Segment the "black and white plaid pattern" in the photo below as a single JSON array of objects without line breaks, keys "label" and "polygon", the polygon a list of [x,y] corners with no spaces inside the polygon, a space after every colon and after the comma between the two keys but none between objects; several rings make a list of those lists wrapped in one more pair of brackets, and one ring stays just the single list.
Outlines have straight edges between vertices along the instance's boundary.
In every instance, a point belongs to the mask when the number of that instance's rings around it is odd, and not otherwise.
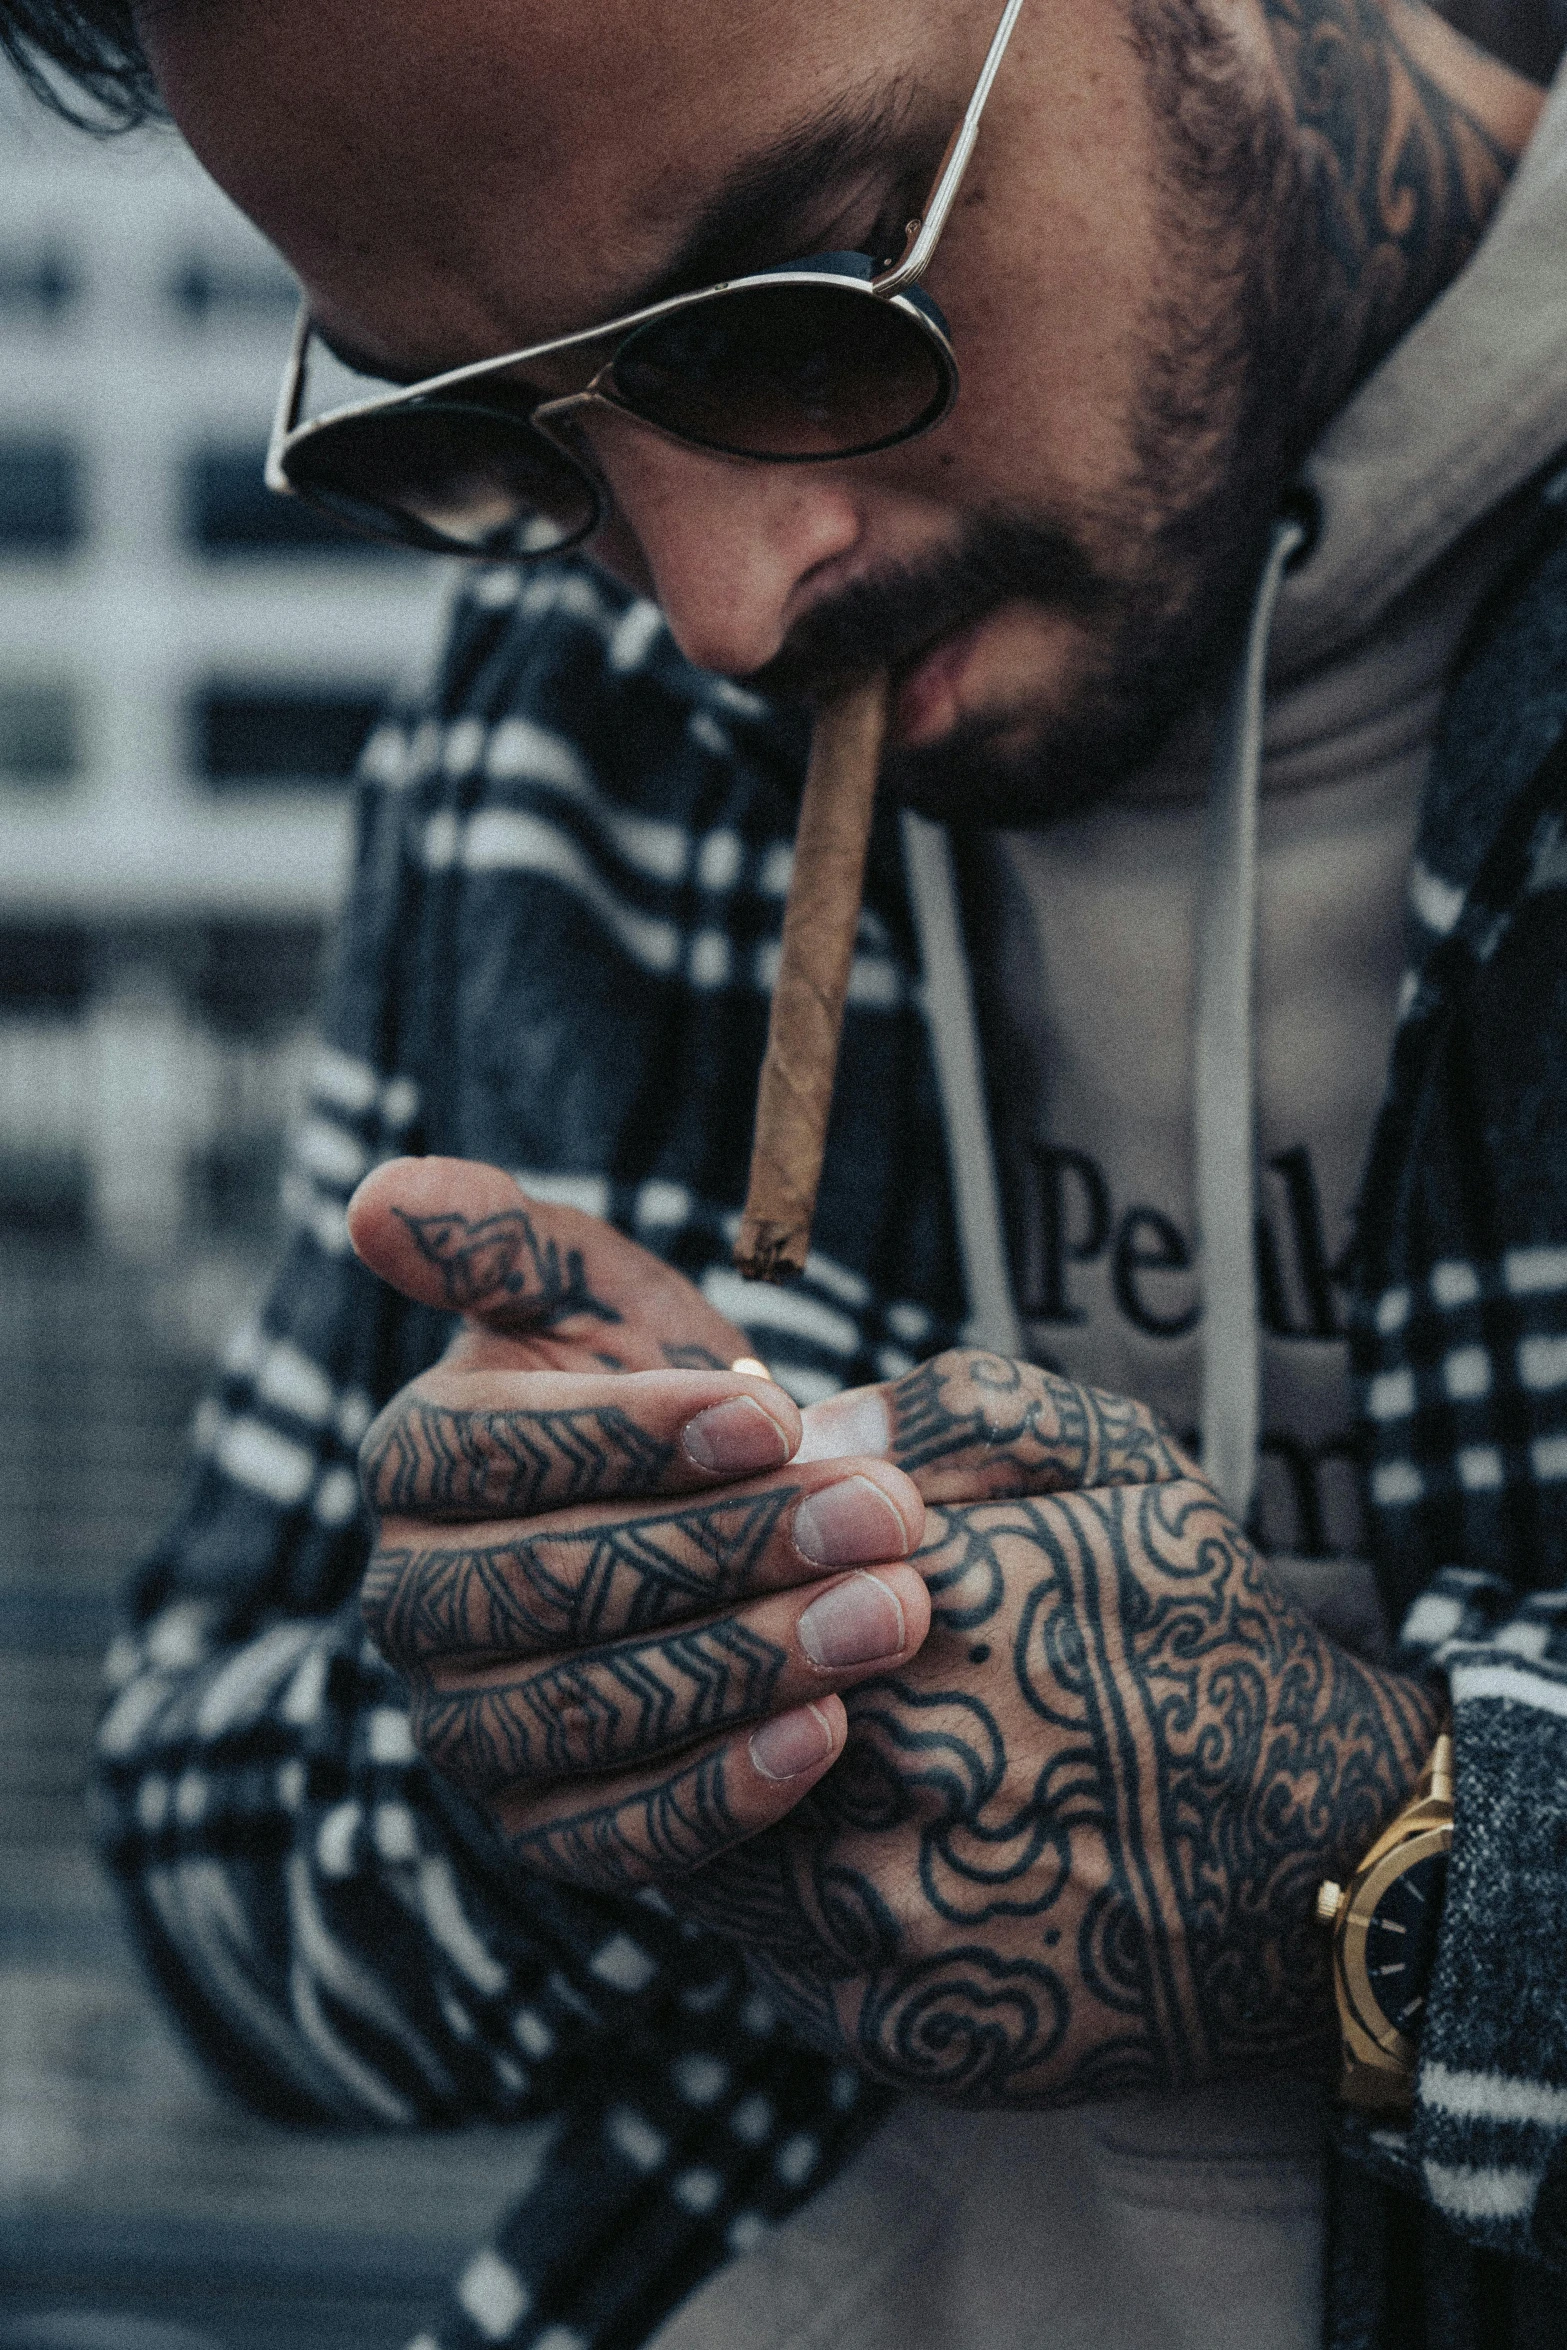
[{"label": "black and white plaid pattern", "polygon": [[1427,1509],[1464,1524],[1462,1555],[1491,1555],[1506,1537],[1499,1524],[1477,1537],[1470,1529],[1507,1511],[1516,1495],[1567,1483],[1567,1246],[1514,1248],[1487,1262],[1444,1256],[1419,1279],[1385,1289],[1369,1310],[1374,1366],[1364,1372],[1364,1410],[1372,1442],[1371,1499],[1381,1512]]}]

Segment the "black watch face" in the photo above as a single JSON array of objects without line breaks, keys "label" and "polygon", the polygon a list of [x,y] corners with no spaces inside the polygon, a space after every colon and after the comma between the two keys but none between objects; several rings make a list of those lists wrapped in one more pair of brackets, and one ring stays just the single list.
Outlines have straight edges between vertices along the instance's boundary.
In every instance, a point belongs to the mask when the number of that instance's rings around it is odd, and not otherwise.
[{"label": "black watch face", "polygon": [[1435,1955],[1448,1865],[1446,1853],[1434,1853],[1417,1861],[1387,1887],[1367,1924],[1366,1969],[1372,1993],[1389,2022],[1408,2037],[1418,2036]]}]

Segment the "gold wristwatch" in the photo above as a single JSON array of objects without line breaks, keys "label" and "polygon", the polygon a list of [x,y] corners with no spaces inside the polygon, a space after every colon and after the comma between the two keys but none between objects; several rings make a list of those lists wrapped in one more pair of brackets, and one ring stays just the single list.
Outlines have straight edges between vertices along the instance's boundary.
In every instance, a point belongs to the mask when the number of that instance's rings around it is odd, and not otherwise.
[{"label": "gold wristwatch", "polygon": [[1333,1930],[1332,1963],[1343,2050],[1342,2096],[1348,2103],[1374,2112],[1406,2111],[1412,2099],[1418,2037],[1435,1956],[1453,1832],[1453,1743],[1449,1727],[1443,1726],[1412,1799],[1379,1836],[1347,1884],[1322,1883],[1317,1898],[1317,1921]]}]

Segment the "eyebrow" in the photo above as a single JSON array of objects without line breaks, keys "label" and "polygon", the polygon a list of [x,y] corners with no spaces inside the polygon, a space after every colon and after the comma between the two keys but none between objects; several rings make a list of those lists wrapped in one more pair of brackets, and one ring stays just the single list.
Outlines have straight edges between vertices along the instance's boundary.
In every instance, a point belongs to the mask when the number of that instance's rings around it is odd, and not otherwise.
[{"label": "eyebrow", "polygon": [[824,191],[888,162],[902,146],[903,171],[912,165],[910,126],[914,95],[908,81],[900,77],[873,96],[839,99],[805,123],[794,127],[758,154],[742,160],[703,209],[674,257],[657,276],[628,291],[616,314],[705,286],[758,265],[764,253],[782,261],[795,256],[799,246],[783,233]]},{"label": "eyebrow", "polygon": [[[888,186],[913,175],[923,141],[913,134],[914,91],[902,76],[872,96],[840,99],[738,164],[705,205],[671,259],[653,276],[619,289],[600,315],[604,323],[801,253],[800,242],[787,232],[831,188],[892,161]],[[441,370],[397,371],[313,322],[315,335],[343,365],[374,380],[407,386]],[[937,147],[931,146],[930,175],[934,175]]]}]

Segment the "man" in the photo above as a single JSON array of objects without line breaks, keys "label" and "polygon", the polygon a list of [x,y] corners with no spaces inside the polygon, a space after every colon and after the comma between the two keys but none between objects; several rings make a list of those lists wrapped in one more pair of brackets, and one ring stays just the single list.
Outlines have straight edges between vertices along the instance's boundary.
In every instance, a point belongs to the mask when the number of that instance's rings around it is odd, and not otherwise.
[{"label": "man", "polygon": [[[479,575],[426,719],[382,731],[367,754],[357,880],[294,1183],[295,1252],[204,1421],[202,1479],[139,1591],[101,1736],[106,1833],[152,1963],[214,2065],[275,2111],[384,2119],[561,2112],[541,2183],[460,2284],[453,2338],[551,2343],[703,2344],[1551,2341],[1567,2191],[1567,2032],[1553,1962],[1561,1880],[1567,1236],[1559,1002],[1567,569],[1555,480],[1567,434],[1561,103],[1405,0],[1099,0],[1003,20],[969,6],[700,11],[181,0],[126,13],[30,5],[8,21],[98,94],[159,92],[207,166],[280,244],[338,356],[405,386],[527,350],[524,368],[391,401],[312,441],[308,383],[274,455],[299,488],[418,534],[512,496],[538,542],[589,527],[604,576],[571,557]],[[874,846],[816,1255],[799,1290],[758,1296],[727,1273],[801,741],[787,698],[874,665],[895,675],[889,792],[954,828],[962,906],[933,835],[888,819]],[[953,128],[989,88],[977,152],[920,282],[943,316],[911,327],[943,390],[886,430],[805,445],[843,384],[877,409],[854,285],[834,291],[830,336],[777,326],[759,382],[731,295],[654,344],[584,330],[803,256],[850,280],[916,251]],[[1320,2095],[1338,2032],[1319,1889],[1354,1873],[1417,1794],[1450,1693],[1459,1790],[1450,1869],[1358,1923],[1403,2030],[1359,2063],[1359,2114]],[[1204,1445],[1205,1479],[1149,1406]],[[782,1384],[727,1367],[759,1349]]]}]

